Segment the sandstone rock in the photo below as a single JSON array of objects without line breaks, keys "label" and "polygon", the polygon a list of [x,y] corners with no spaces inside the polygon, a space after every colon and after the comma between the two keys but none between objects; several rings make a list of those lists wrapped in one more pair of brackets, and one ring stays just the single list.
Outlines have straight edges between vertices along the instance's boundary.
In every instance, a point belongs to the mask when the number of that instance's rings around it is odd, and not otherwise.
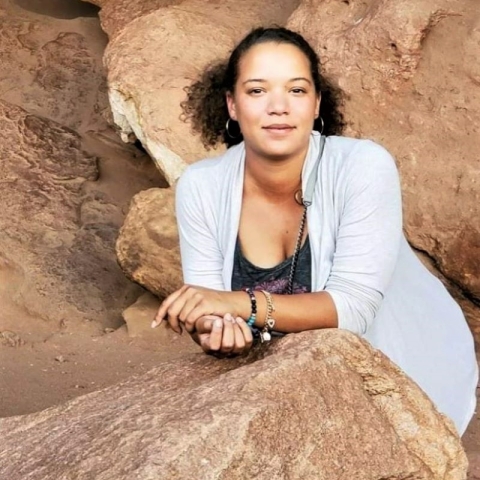
[{"label": "sandstone rock", "polygon": [[159,8],[182,4],[184,0],[121,0],[107,0],[98,5],[102,7],[99,15],[103,29],[111,39],[119,33],[124,27],[137,18],[158,10]]},{"label": "sandstone rock", "polygon": [[0,99],[21,106],[31,113],[51,119],[71,128],[82,131],[99,126],[106,126],[102,116],[109,109],[105,75],[101,60],[101,56],[106,45],[106,37],[98,26],[98,18],[84,18],[79,21],[57,19],[46,15],[41,16],[30,15],[14,3],[1,1],[0,14],[3,27],[0,31],[0,55],[2,59],[2,70],[9,73],[1,75],[0,82]]},{"label": "sandstone rock", "polygon": [[182,286],[182,277],[177,227],[174,213],[174,189],[150,189],[139,193],[133,198],[129,211],[119,235],[116,246],[117,256],[119,263],[127,276],[160,297],[164,297]]},{"label": "sandstone rock", "polygon": [[454,480],[466,478],[467,460],[452,424],[436,411],[425,395],[383,355],[351,333],[334,330],[289,335],[263,351],[258,350],[245,359],[215,360],[202,354],[163,364],[148,373],[111,388],[84,396],[68,403],[36,414],[0,420],[2,447],[0,454],[0,477],[12,480],[60,480],[69,478],[122,479],[192,478],[213,479],[302,479],[311,478],[372,480],[405,478]]},{"label": "sandstone rock", "polygon": [[267,21],[285,20],[298,2],[291,0],[285,0],[266,5],[251,1],[241,2],[228,1],[211,3],[197,0],[186,0],[179,6],[160,8],[154,12],[137,18],[129,23],[109,44],[105,56],[105,61],[108,71],[109,98],[115,121],[125,142],[137,137],[150,154],[171,185],[178,178],[187,164],[207,155],[198,137],[191,136],[189,126],[180,120],[181,111],[180,104],[185,97],[184,89],[206,64],[225,57],[237,38],[255,25]]},{"label": "sandstone rock", "polygon": [[303,2],[289,20],[288,26],[303,33],[321,56],[325,72],[336,79],[347,95],[345,108],[350,134],[372,138],[386,146],[397,158],[403,182],[405,226],[409,240],[416,247],[432,256],[443,273],[478,300],[480,295],[480,157],[476,154],[480,149],[480,88],[476,58],[479,50],[480,14],[477,3],[470,0],[443,1],[429,0],[402,0],[393,4],[387,1],[348,2],[311,0]]},{"label": "sandstone rock", "polygon": [[129,337],[147,340],[157,348],[167,346],[172,349],[176,346],[177,349],[185,352],[192,351],[195,344],[188,334],[180,335],[174,333],[165,321],[159,326],[153,329],[151,328],[151,324],[160,306],[160,300],[148,292],[140,296],[135,303],[123,311],[122,315],[126,323]]},{"label": "sandstone rock", "polygon": [[[131,300],[136,291],[117,266],[114,251],[117,227],[105,221],[89,222],[89,217],[82,214],[83,204],[88,202],[87,185],[98,178],[97,158],[83,151],[80,136],[72,130],[44,118],[29,114],[21,108],[0,101],[0,126],[4,140],[0,143],[2,206],[0,213],[0,298],[26,308],[22,315],[33,315],[52,320],[57,325],[63,319],[95,318],[101,313],[105,321],[112,321]],[[9,325],[5,317],[6,307],[2,305],[2,327],[11,329],[16,325]]]}]

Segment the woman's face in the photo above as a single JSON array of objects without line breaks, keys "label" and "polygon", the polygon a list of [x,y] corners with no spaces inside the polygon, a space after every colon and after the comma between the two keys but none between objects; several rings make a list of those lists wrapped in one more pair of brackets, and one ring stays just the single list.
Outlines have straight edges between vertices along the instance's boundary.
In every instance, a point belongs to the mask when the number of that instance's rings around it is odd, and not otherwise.
[{"label": "woman's face", "polygon": [[239,73],[234,93],[226,95],[230,117],[239,123],[247,149],[264,158],[287,158],[300,153],[307,148],[314,121],[319,111],[320,99],[315,90],[311,74],[309,61],[302,51],[293,45],[269,42],[256,45],[244,54],[239,65]]}]

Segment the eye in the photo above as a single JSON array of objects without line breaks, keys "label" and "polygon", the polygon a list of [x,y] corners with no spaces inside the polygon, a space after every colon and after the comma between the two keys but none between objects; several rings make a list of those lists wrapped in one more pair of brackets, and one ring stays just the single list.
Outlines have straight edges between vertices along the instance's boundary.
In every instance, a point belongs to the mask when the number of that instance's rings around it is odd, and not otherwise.
[{"label": "eye", "polygon": [[302,94],[307,93],[305,89],[303,89],[305,88],[295,87],[291,89],[291,92],[295,94]]},{"label": "eye", "polygon": [[258,95],[262,93],[263,90],[259,88],[253,88],[249,90],[248,89],[248,94]]}]

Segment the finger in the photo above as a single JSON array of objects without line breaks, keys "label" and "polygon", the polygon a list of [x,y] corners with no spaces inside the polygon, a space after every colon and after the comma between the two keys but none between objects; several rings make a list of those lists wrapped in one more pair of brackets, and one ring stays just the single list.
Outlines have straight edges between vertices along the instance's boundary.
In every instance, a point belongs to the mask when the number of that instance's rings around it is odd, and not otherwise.
[{"label": "finger", "polygon": [[223,319],[220,317],[212,315],[208,315],[201,317],[197,320],[195,324],[195,328],[197,332],[199,335],[207,333],[210,334],[212,329],[214,320],[218,318],[223,322]]},{"label": "finger", "polygon": [[243,352],[245,348],[245,342],[244,335],[242,331],[237,323],[235,319],[232,319],[232,322],[234,334],[234,346],[232,352],[233,353],[238,355],[239,354],[243,353]]},{"label": "finger", "polygon": [[[178,315],[178,308],[174,310],[175,304],[168,310],[167,315],[167,320],[171,328],[177,333],[182,334],[183,332],[182,326],[179,322]],[[178,300],[181,301],[181,298]]]},{"label": "finger", "polygon": [[162,303],[158,311],[152,324],[152,329],[159,325],[166,316],[168,310],[175,300],[186,291],[189,287],[188,285],[184,285],[179,289],[168,296]]},{"label": "finger", "polygon": [[216,318],[213,323],[213,326],[210,335],[210,350],[215,351],[219,351],[221,347],[223,334],[224,324],[223,320],[220,318]]},{"label": "finger", "polygon": [[[193,328],[197,321],[201,318],[212,314],[211,310],[207,310],[207,306],[206,306],[205,302],[201,301],[188,315],[186,319],[185,324],[187,328]],[[222,318],[222,316],[217,318]]]},{"label": "finger", "polygon": [[234,341],[235,343],[233,324],[232,322],[233,318],[229,313],[224,316],[222,341],[220,351],[223,353],[231,353],[234,347]]},{"label": "finger", "polygon": [[209,353],[211,351],[210,338],[210,334],[202,334],[198,336],[200,344],[200,345],[202,349],[205,353]]},{"label": "finger", "polygon": [[188,299],[187,292],[183,292],[185,293],[178,297],[174,303],[172,303],[167,311],[165,318],[171,328],[177,333],[182,333],[182,326],[179,322],[178,315],[181,310],[184,306]]},{"label": "finger", "polygon": [[[193,332],[195,329],[195,321],[204,316],[200,309],[198,308],[203,299],[203,295],[197,292],[191,297],[187,300],[178,315],[178,319],[185,324],[185,327],[188,332]],[[192,315],[192,311],[196,311],[194,315]]]},{"label": "finger", "polygon": [[241,317],[237,317],[236,319],[236,323],[242,332],[244,338],[245,344],[245,351],[248,351],[251,347],[253,343],[253,336],[251,328],[248,325]]}]

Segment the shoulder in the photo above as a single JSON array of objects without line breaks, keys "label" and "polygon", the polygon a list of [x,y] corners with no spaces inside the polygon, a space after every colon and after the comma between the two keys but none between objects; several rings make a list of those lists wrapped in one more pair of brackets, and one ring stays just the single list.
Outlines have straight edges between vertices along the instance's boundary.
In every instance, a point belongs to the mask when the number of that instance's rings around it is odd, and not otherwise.
[{"label": "shoulder", "polygon": [[328,147],[327,161],[334,163],[336,168],[340,171],[345,170],[354,173],[361,171],[365,174],[369,172],[378,172],[384,170],[391,170],[396,171],[396,165],[393,156],[381,145],[369,139],[359,139],[348,137],[332,136],[327,138],[326,146]]},{"label": "shoulder", "polygon": [[202,159],[195,162],[187,167],[181,176],[177,184],[177,188],[183,188],[187,185],[191,187],[196,184],[207,185],[218,185],[219,180],[223,183],[237,163],[242,157],[243,143],[230,148],[221,154],[214,157]]}]

